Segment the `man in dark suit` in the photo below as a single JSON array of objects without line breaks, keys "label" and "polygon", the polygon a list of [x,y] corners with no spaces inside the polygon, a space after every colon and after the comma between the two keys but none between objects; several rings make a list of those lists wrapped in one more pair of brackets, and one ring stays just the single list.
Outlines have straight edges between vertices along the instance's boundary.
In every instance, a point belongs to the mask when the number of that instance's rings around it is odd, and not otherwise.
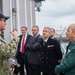
[{"label": "man in dark suit", "polygon": [[55,29],[54,28],[50,28],[50,37],[52,38],[56,38],[54,37],[55,33]]},{"label": "man in dark suit", "polygon": [[62,59],[62,55],[60,47],[60,44],[54,39],[50,38],[49,33],[50,35],[50,28],[49,27],[45,27],[43,30],[43,40],[41,48],[41,68],[40,66],[41,71],[43,74],[44,75],[56,75],[54,71],[56,65],[59,64],[61,59]]},{"label": "man in dark suit", "polygon": [[54,39],[58,41],[60,44],[61,41],[57,38],[55,36],[56,33],[54,28],[50,28],[50,38]]},{"label": "man in dark suit", "polygon": [[[19,36],[20,38],[18,45],[17,50],[15,57],[17,60],[18,64],[20,64],[19,70],[20,74],[21,75],[25,75],[24,70],[24,65],[25,63],[25,67],[28,75],[28,67],[27,58],[27,54],[26,45],[31,36],[32,35],[27,34],[27,27],[23,26],[21,29],[22,33],[23,34]],[[16,68],[14,72],[17,72],[15,71],[17,70],[18,71]],[[23,45],[24,45],[24,46],[23,47]],[[16,73],[14,73],[14,74],[15,74]]]},{"label": "man in dark suit", "polygon": [[40,75],[40,50],[42,38],[39,33],[39,27],[37,26],[33,26],[32,29],[32,33],[33,35],[30,39],[27,45],[26,45],[28,52],[27,61],[28,59],[28,71],[29,75]]}]

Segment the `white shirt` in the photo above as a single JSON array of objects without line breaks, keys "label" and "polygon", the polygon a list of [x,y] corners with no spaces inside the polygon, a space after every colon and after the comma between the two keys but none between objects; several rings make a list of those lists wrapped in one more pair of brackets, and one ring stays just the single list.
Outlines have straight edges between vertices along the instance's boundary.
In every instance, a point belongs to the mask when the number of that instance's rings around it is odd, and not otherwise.
[{"label": "white shirt", "polygon": [[48,41],[48,37],[46,40],[43,41],[47,42]]},{"label": "white shirt", "polygon": [[22,42],[24,36],[24,45],[26,43],[27,35],[26,33],[26,35],[22,35],[21,44],[20,48],[20,52],[22,52]]}]

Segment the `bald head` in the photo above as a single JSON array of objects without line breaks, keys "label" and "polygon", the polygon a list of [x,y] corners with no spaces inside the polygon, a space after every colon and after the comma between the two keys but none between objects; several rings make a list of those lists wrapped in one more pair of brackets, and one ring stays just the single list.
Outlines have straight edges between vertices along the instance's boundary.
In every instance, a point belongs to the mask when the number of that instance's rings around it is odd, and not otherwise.
[{"label": "bald head", "polygon": [[69,27],[71,28],[73,33],[75,33],[75,24],[71,24]]},{"label": "bald head", "polygon": [[69,40],[71,42],[75,40],[75,24],[71,24],[68,28],[66,33],[67,37]]}]

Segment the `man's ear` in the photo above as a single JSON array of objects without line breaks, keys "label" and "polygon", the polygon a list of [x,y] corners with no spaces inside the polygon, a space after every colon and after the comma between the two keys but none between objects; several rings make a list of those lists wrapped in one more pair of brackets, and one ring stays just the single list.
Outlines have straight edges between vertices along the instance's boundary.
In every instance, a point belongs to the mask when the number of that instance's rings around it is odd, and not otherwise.
[{"label": "man's ear", "polygon": [[73,34],[75,38],[75,31]]}]

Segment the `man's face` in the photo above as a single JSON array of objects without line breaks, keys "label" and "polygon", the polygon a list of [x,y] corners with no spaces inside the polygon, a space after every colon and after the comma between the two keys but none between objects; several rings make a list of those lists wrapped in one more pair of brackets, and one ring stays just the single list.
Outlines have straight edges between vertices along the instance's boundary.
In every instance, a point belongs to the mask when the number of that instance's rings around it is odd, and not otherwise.
[{"label": "man's face", "polygon": [[27,31],[25,28],[23,28],[21,29],[22,35],[26,35]]},{"label": "man's face", "polygon": [[55,33],[53,29],[51,29],[51,31],[50,36],[53,37]]},{"label": "man's face", "polygon": [[44,28],[43,31],[42,36],[43,34],[43,38],[48,38],[50,35],[50,33],[48,29],[46,28]]},{"label": "man's face", "polygon": [[67,38],[71,41],[73,38],[73,31],[72,33],[73,26],[69,26],[66,33]]},{"label": "man's face", "polygon": [[32,33],[34,36],[38,34],[39,32],[40,31],[36,28],[38,27],[32,27]]},{"label": "man's face", "polygon": [[4,19],[0,19],[0,30],[5,30],[6,20]]}]

